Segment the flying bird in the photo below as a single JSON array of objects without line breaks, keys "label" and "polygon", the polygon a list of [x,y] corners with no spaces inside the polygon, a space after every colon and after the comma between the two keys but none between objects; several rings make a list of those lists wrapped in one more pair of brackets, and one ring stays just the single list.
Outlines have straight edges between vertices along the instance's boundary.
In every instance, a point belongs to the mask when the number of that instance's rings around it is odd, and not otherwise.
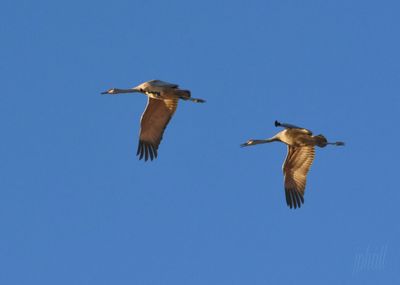
[{"label": "flying bird", "polygon": [[284,127],[285,129],[269,139],[251,139],[241,145],[242,147],[278,141],[286,144],[288,149],[286,158],[282,168],[284,176],[284,183],[286,200],[288,207],[300,208],[304,201],[304,195],[306,183],[306,176],[313,162],[315,154],[315,145],[322,148],[328,145],[344,146],[344,142],[329,142],[322,134],[314,136],[310,130],[292,125],[275,121],[275,127]]},{"label": "flying bird", "polygon": [[187,101],[187,100],[198,103],[204,103],[205,100],[196,98],[192,98],[189,90],[180,89],[177,84],[170,83],[159,80],[151,80],[129,89],[123,89],[113,88],[101,93],[102,94],[109,94],[113,95],[123,93],[141,93],[147,95],[148,98],[147,105],[144,112],[141,117],[141,126],[137,154],[141,160],[143,157],[145,161],[157,158],[159,145],[162,139],[164,131],[177,108],[179,98],[180,99]]}]

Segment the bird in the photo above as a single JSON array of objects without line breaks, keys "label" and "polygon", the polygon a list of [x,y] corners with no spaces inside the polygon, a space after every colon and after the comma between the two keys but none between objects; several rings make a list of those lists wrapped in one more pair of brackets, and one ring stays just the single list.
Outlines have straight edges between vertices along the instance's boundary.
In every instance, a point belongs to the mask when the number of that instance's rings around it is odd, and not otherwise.
[{"label": "bird", "polygon": [[179,88],[178,84],[170,83],[159,80],[151,80],[129,89],[123,89],[113,88],[101,93],[114,95],[124,93],[141,93],[147,95],[148,99],[146,108],[141,117],[141,125],[139,137],[139,141],[136,155],[139,156],[140,161],[143,157],[146,162],[148,159],[152,160],[158,157],[158,148],[163,136],[164,131],[170,120],[176,111],[179,99],[190,101],[197,103],[204,103],[205,100],[197,98],[192,98],[190,90],[184,90]]},{"label": "bird", "polygon": [[284,178],[284,184],[286,201],[288,206],[292,209],[300,208],[303,203],[304,205],[304,196],[307,174],[313,162],[315,155],[315,145],[322,148],[328,145],[345,146],[344,142],[339,141],[331,143],[321,134],[314,136],[310,130],[290,124],[275,121],[275,127],[283,127],[284,129],[271,138],[267,139],[251,139],[241,145],[241,147],[245,147],[250,146],[278,141],[287,144],[287,155],[282,167]]}]

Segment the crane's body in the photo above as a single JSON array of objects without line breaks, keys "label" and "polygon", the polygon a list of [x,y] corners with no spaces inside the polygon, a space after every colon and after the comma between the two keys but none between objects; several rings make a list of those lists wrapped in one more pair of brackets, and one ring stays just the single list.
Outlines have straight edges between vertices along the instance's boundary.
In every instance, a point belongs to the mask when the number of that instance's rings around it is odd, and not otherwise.
[{"label": "crane's body", "polygon": [[276,138],[276,140],[284,143],[289,146],[297,147],[308,146],[315,146],[324,147],[329,144],[326,140],[326,138],[322,135],[313,136],[309,130],[303,129],[285,129],[274,136],[273,138]]},{"label": "crane's body", "polygon": [[314,136],[310,130],[289,124],[280,123],[276,121],[274,126],[283,126],[285,129],[269,139],[255,140],[249,140],[245,143],[241,145],[242,147],[278,141],[287,144],[288,150],[286,158],[282,168],[285,179],[284,183],[285,187],[286,200],[289,207],[300,208],[304,201],[304,194],[306,183],[306,176],[313,162],[315,154],[315,146],[324,147],[329,144],[339,146],[345,145],[342,142],[329,143],[323,135]]},{"label": "crane's body", "polygon": [[196,98],[192,98],[189,90],[180,89],[177,84],[170,83],[159,80],[151,80],[129,89],[123,89],[113,88],[101,93],[104,94],[110,94],[112,95],[124,93],[140,93],[145,94],[148,98],[148,102],[145,110],[141,118],[141,126],[139,142],[137,152],[139,159],[152,160],[158,156],[158,148],[163,136],[164,131],[169,122],[176,110],[179,99],[192,101],[198,103],[204,103],[205,100]]}]

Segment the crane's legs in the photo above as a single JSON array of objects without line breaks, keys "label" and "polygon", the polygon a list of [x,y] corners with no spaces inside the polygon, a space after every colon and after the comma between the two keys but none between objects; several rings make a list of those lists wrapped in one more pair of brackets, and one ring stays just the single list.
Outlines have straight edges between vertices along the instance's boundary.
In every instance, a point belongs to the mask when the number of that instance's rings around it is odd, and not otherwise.
[{"label": "crane's legs", "polygon": [[334,143],[331,142],[325,143],[329,145],[344,146],[345,144],[345,143],[340,141],[336,142],[332,142]]},{"label": "crane's legs", "polygon": [[202,99],[198,98],[183,98],[181,99],[188,100],[189,100],[196,103],[205,103],[206,101]]}]

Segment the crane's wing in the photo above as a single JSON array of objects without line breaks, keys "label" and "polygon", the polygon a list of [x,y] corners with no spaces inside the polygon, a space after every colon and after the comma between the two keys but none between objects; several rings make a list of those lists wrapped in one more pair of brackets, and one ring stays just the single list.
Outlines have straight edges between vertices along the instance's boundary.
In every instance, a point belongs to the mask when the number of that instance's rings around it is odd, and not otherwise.
[{"label": "crane's wing", "polygon": [[311,135],[312,135],[312,131],[311,131],[307,129],[290,124],[286,123],[282,123],[277,121],[275,121],[275,125],[276,127],[280,126],[285,128],[288,129],[296,129],[300,130],[304,133]]},{"label": "crane's wing", "polygon": [[313,162],[315,154],[314,146],[306,146],[298,147],[288,146],[288,151],[286,159],[283,165],[284,180],[286,200],[287,204],[290,208],[294,207],[295,208],[300,207],[303,202],[304,204],[304,195],[306,183],[306,177],[309,170]]},{"label": "crane's wing", "polygon": [[138,149],[137,150],[137,155],[140,155],[139,159],[145,158],[146,162],[149,158],[152,160],[157,157],[158,147],[162,139],[164,131],[166,127],[174,113],[177,107],[178,99],[161,100],[148,97],[148,102],[145,110],[141,118],[141,126]]},{"label": "crane's wing", "polygon": [[178,86],[178,84],[170,83],[164,81],[158,80],[150,80],[149,82],[148,80],[148,83],[150,86],[159,87],[177,88]]}]

